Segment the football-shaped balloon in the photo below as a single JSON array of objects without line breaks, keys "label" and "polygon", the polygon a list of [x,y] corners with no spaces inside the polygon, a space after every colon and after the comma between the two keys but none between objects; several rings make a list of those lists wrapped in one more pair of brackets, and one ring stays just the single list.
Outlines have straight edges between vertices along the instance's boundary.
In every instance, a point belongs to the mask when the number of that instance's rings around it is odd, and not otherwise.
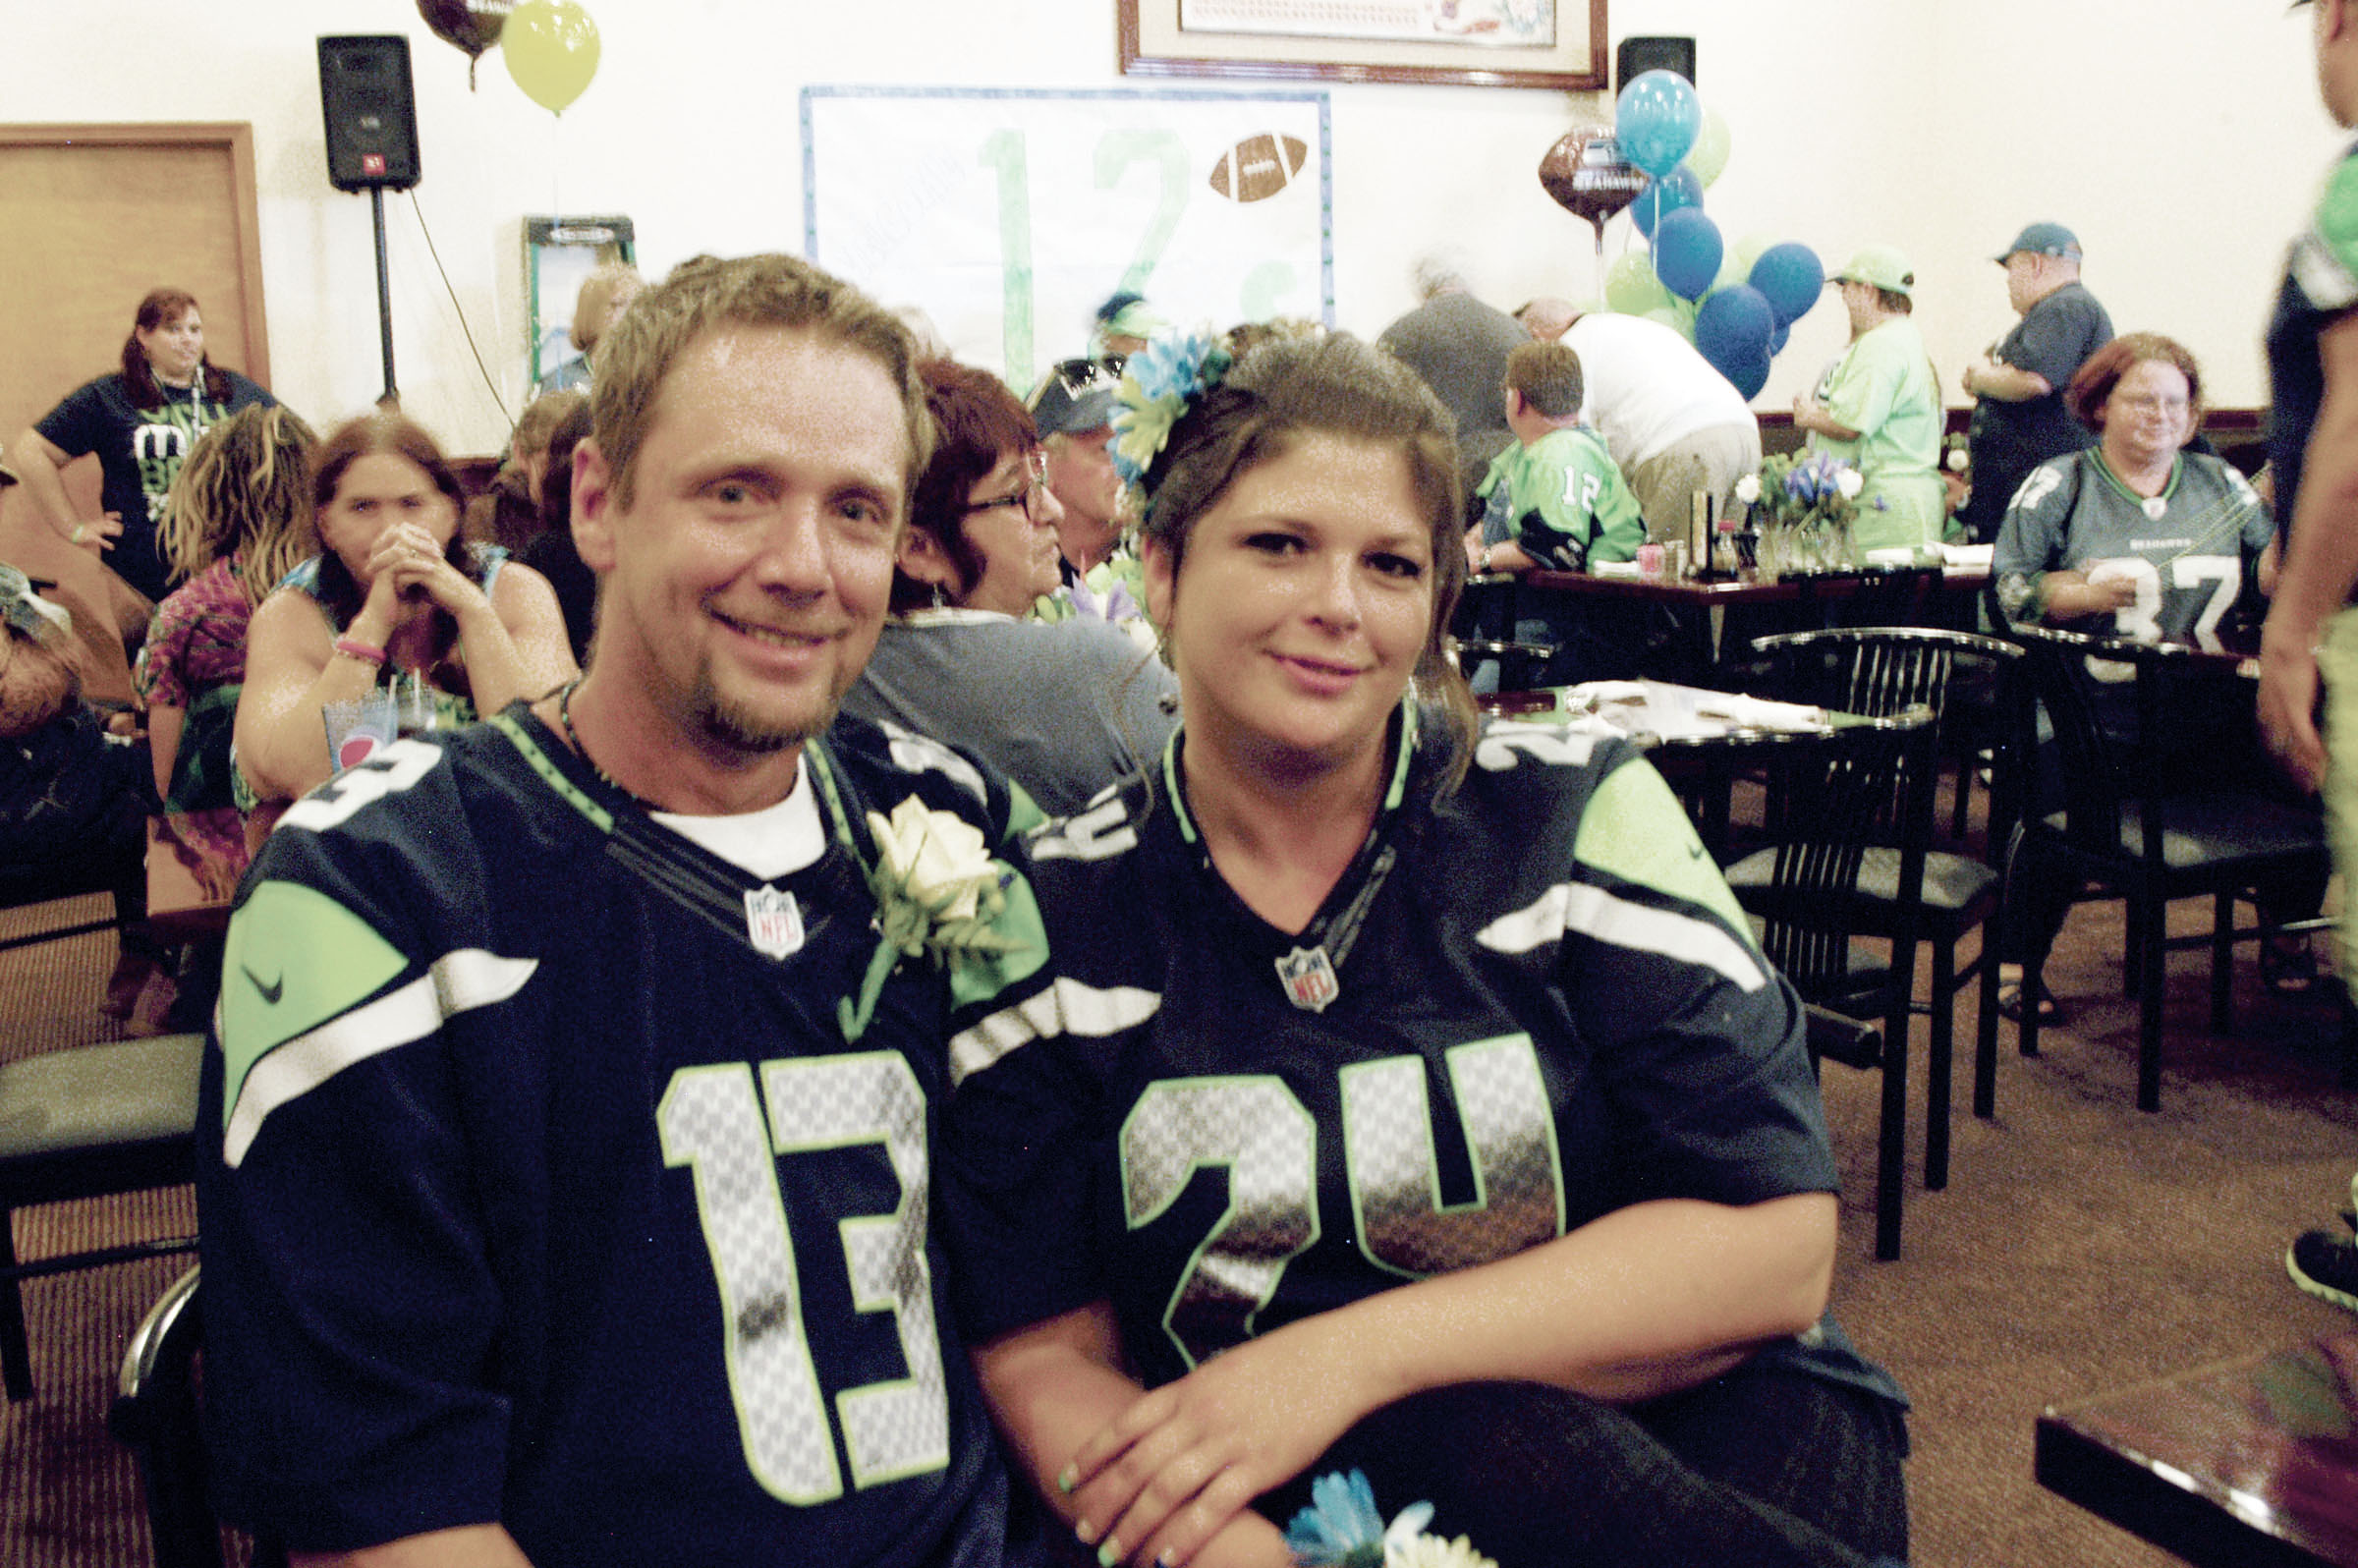
[{"label": "football-shaped balloon", "polygon": [[1308,160],[1309,147],[1298,138],[1270,134],[1246,137],[1222,152],[1208,176],[1208,185],[1217,195],[1241,202],[1260,201],[1281,194],[1302,171]]},{"label": "football-shaped balloon", "polygon": [[419,12],[435,34],[467,53],[470,61],[470,88],[476,85],[475,68],[481,54],[498,43],[512,0],[419,0]]},{"label": "football-shaped balloon", "polygon": [[1539,179],[1551,199],[1601,231],[1604,222],[1634,202],[1649,177],[1623,159],[1611,128],[1590,127],[1568,132],[1549,148],[1539,166]]}]

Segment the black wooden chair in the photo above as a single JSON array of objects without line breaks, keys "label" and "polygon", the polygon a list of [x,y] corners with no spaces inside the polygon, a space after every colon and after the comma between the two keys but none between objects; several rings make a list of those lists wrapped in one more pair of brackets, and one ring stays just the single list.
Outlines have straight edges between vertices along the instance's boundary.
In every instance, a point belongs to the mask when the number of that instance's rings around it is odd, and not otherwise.
[{"label": "black wooden chair", "polygon": [[[1990,694],[2017,717],[1993,750],[1993,835],[2007,832],[2018,810],[2019,754],[2030,744],[2029,691],[2020,676],[2021,649],[1972,633],[1887,626],[1765,637],[1754,644],[1756,654],[1767,661],[1781,695],[1848,713],[1880,718],[1923,708],[1935,715],[1945,743],[1947,700],[1953,685],[1965,683]],[[1994,939],[2002,883],[1997,868],[1960,852],[1926,848],[1920,900],[1906,912],[1897,903],[1900,823],[1893,821],[1886,841],[1867,851],[1857,895],[1865,933],[1888,938],[1897,934],[1904,914],[1933,956],[1929,996],[1913,1008],[1930,1019],[1925,1183],[1931,1191],[1945,1188],[1948,1173],[1955,996],[1968,984],[1979,981],[1974,1110],[1980,1117],[1993,1115],[1997,981]],[[1772,868],[1769,852],[1761,851],[1727,868],[1737,893],[1768,883]],[[1978,951],[1960,965],[1958,948],[1978,931]]]},{"label": "black wooden chair", "polygon": [[205,1039],[199,1035],[177,1035],[46,1051],[0,1065],[0,1370],[10,1401],[32,1396],[29,1350],[20,1289],[22,1280],[195,1248],[193,1236],[131,1243],[22,1262],[15,1254],[10,1221],[16,1208],[183,1184],[193,1179],[197,1076]]},{"label": "black wooden chair", "polygon": [[144,914],[144,861],[135,856],[119,860],[84,859],[30,866],[0,862],[0,910],[26,909],[92,894],[106,894],[112,901],[111,915],[79,920],[63,924],[42,926],[0,938],[0,952],[123,926]]},{"label": "black wooden chair", "polygon": [[[1773,842],[1764,883],[1736,889],[1740,901],[1760,922],[1764,952],[1809,1004],[1848,1019],[1881,1023],[1880,1033],[1811,1029],[1812,1052],[1881,1075],[1874,1255],[1884,1260],[1899,1256],[1904,1189],[1907,1057],[1919,903],[1930,825],[1937,730],[1929,708],[1903,714],[1835,728],[1815,745],[1777,747],[1766,753],[1768,775],[1768,821]],[[1861,899],[1862,872],[1873,851],[1896,848],[1889,917],[1879,912],[1877,899]],[[1888,943],[1887,956],[1857,938],[1878,935]]]},{"label": "black wooden chair", "polygon": [[[2014,630],[2060,750],[2065,802],[2061,812],[2026,814],[2008,878],[2028,859],[2051,859],[2081,885],[2076,897],[2121,897],[2128,908],[2124,981],[2141,999],[2137,1102],[2146,1111],[2160,1110],[2163,982],[2166,952],[2177,947],[2206,946],[2212,955],[2211,1028],[2223,1033],[2230,1025],[2233,943],[2273,934],[2281,927],[2235,925],[2233,904],[2259,884],[2283,877],[2314,876],[2321,884],[2330,868],[2320,815],[2249,789],[2188,787],[2168,779],[2153,755],[2170,709],[2169,689],[2193,662],[2184,649],[2127,644],[2049,628],[2019,627]],[[2139,744],[2124,748],[2104,731],[2090,690],[2090,657],[2125,662],[2133,667]],[[2168,903],[2199,895],[2214,901],[2210,931],[2173,940],[2165,934]],[[2020,1033],[2022,1054],[2038,1054],[2037,1007],[2025,1005]]]},{"label": "black wooden chair", "polygon": [[[155,1568],[223,1568],[222,1528],[208,1498],[209,1464],[201,1427],[199,1271],[193,1267],[170,1286],[134,1332],[126,1348],[116,1397],[107,1415],[109,1430],[133,1452],[140,1474],[153,1547]],[[274,1541],[264,1538],[253,1542],[250,1568],[285,1568],[287,1553]]]}]

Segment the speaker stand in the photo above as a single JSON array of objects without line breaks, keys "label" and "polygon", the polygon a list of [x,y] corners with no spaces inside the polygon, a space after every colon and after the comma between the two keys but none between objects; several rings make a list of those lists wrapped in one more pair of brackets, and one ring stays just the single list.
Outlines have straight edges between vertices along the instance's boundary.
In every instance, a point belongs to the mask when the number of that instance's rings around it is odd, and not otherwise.
[{"label": "speaker stand", "polygon": [[373,217],[377,289],[380,316],[380,339],[384,384],[377,406],[386,409],[398,409],[399,401],[395,371],[383,193],[382,186],[371,186],[370,191]]}]

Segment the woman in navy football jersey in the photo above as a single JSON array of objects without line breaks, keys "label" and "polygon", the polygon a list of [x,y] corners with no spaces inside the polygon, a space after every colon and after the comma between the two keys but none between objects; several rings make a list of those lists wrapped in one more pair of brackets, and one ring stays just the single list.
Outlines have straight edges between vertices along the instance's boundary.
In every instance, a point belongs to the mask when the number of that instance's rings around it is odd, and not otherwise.
[{"label": "woman in navy football jersey", "polygon": [[[17,438],[27,490],[54,529],[71,543],[103,551],[107,566],[153,603],[169,588],[168,564],[157,549],[156,534],[171,482],[201,433],[241,407],[275,402],[268,392],[243,375],[210,364],[197,301],[184,290],[160,287],[142,299],[122,351],[120,372],[108,372],[80,387]],[[100,516],[77,517],[60,473],[78,457],[95,452],[101,465]]]},{"label": "woman in navy football jersey", "polygon": [[1181,683],[1182,724],[1157,773],[1035,838],[1033,873],[1053,956],[1038,975],[961,1015],[944,1184],[970,1338],[1003,1428],[1052,1503],[1102,1562],[1287,1563],[1277,1528],[1324,1472],[1361,1466],[1389,1508],[1431,1499],[1435,1534],[1465,1536],[1499,1563],[1861,1563],[1906,1552],[1900,1392],[1824,1317],[1835,1242],[1834,1175],[1793,995],[1759,957],[1740,913],[1659,776],[1601,730],[1498,724],[1479,732],[1444,635],[1464,576],[1456,456],[1447,414],[1408,369],[1354,338],[1270,344],[1233,367],[1209,345],[1158,346],[1132,360],[1119,454],[1144,470],[1147,600]]}]

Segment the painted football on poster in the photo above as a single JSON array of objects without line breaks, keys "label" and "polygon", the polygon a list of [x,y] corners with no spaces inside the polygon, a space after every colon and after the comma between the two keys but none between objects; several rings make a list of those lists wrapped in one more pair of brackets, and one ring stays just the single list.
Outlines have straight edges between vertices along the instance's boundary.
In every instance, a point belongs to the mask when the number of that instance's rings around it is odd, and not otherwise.
[{"label": "painted football on poster", "polygon": [[1265,133],[1244,138],[1222,152],[1207,178],[1212,192],[1238,202],[1255,202],[1274,196],[1286,190],[1308,161],[1309,147],[1298,138]]}]

